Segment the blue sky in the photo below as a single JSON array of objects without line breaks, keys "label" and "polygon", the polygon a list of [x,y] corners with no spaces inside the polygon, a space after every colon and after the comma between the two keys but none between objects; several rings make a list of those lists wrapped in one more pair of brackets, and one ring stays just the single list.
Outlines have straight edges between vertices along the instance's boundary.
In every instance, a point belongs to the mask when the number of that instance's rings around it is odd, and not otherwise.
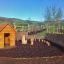
[{"label": "blue sky", "polygon": [[23,19],[27,20],[25,19],[28,19],[30,16],[31,20],[40,20],[38,21],[44,20],[45,7],[46,8],[48,6],[54,5],[58,7],[61,7],[64,11],[64,0],[0,0],[0,16],[3,17],[16,18]]}]

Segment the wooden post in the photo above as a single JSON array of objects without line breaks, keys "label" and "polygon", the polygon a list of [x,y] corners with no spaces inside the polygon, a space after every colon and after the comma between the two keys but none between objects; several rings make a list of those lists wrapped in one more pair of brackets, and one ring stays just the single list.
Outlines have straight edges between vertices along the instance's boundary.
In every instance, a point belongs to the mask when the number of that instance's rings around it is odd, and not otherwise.
[{"label": "wooden post", "polygon": [[46,27],[47,29],[47,34],[48,32],[48,23]]},{"label": "wooden post", "polygon": [[24,26],[22,26],[22,31],[24,31]]},{"label": "wooden post", "polygon": [[55,33],[54,28],[55,30],[55,26],[53,24],[53,33]]},{"label": "wooden post", "polygon": [[22,44],[27,44],[26,36],[24,34],[22,37]]},{"label": "wooden post", "polygon": [[49,47],[50,46],[50,42],[46,41],[46,43]]},{"label": "wooden post", "polygon": [[35,44],[34,43],[33,41],[35,40],[32,38],[31,39],[31,45]]},{"label": "wooden post", "polygon": [[62,27],[62,35],[63,33],[63,25]]},{"label": "wooden post", "polygon": [[14,27],[15,30],[16,28],[16,27],[15,23],[13,23]]}]

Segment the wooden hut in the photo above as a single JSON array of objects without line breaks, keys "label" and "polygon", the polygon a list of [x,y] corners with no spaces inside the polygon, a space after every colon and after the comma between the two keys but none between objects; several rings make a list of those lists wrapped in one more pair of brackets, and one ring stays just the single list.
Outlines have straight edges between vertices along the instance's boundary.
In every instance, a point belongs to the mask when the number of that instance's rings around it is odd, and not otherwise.
[{"label": "wooden hut", "polygon": [[16,33],[14,28],[9,24],[5,23],[7,24],[1,24],[0,27],[0,48],[5,48],[3,47],[9,46],[14,47],[15,45],[15,37]]}]

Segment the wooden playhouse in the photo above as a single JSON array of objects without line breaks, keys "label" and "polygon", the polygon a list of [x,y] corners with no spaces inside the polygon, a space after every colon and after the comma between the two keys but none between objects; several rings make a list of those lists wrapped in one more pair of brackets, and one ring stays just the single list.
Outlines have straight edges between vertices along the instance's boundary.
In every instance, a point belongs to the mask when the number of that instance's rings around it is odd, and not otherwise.
[{"label": "wooden playhouse", "polygon": [[0,27],[0,48],[3,48],[7,46],[10,47],[8,46],[13,47],[15,46],[15,37],[16,33],[14,28],[9,24],[1,24]]}]

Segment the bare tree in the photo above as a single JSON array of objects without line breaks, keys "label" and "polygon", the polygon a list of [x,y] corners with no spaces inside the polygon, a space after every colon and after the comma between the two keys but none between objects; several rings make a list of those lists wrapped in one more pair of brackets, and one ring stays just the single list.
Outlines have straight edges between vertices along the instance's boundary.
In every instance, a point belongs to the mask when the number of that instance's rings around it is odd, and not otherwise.
[{"label": "bare tree", "polygon": [[56,6],[50,6],[52,7],[48,7],[46,8],[45,17],[45,21],[47,21],[47,31],[48,29],[48,28],[51,22],[54,21],[58,24],[59,29],[60,29],[60,25],[63,14],[62,16],[62,9],[60,8],[54,7]]},{"label": "bare tree", "polygon": [[45,14],[45,19],[46,23],[47,33],[49,32],[49,25],[52,19],[51,16],[52,18],[51,13],[51,7],[47,7],[45,11],[46,11]]}]

